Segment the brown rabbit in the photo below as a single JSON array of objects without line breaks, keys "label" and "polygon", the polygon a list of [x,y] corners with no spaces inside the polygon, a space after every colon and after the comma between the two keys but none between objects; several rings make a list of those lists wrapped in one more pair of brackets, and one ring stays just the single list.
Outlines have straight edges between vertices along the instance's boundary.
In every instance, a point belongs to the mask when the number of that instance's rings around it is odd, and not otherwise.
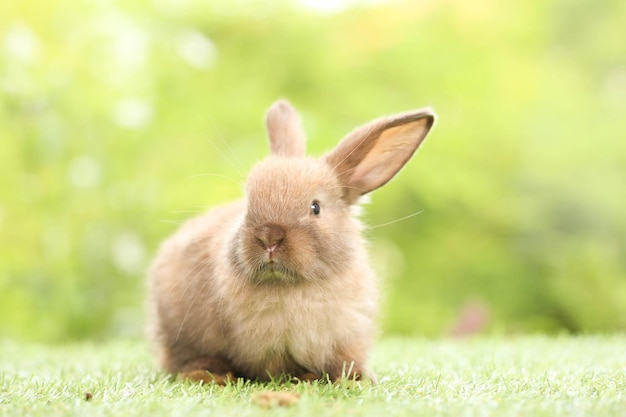
[{"label": "brown rabbit", "polygon": [[164,242],[149,272],[149,298],[151,329],[160,351],[160,363],[169,372],[182,373],[184,377],[220,383],[236,377],[264,380],[285,374],[303,380],[317,379],[326,375],[334,382],[343,377],[375,379],[367,364],[374,333],[373,319],[377,311],[378,294],[375,275],[369,264],[360,223],[354,209],[361,196],[381,186],[391,179],[413,155],[433,124],[435,115],[427,108],[378,119],[351,132],[328,155],[313,159],[305,156],[305,138],[298,115],[286,100],[275,102],[267,113],[267,127],[272,155],[256,165],[248,177],[244,199],[214,209],[185,223],[174,235]]}]

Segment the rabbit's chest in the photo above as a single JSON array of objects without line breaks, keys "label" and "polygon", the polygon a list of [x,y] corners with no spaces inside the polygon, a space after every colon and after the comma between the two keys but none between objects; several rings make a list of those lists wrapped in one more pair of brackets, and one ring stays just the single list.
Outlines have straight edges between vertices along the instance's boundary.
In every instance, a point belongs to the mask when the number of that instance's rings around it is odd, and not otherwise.
[{"label": "rabbit's chest", "polygon": [[338,339],[354,323],[346,323],[344,310],[346,306],[338,305],[337,301],[312,294],[290,294],[290,296],[269,293],[249,301],[241,312],[232,324],[229,343],[234,347],[235,361],[249,372],[263,375],[267,372],[274,374],[295,372],[298,367],[303,367],[311,371],[321,370],[327,362]]}]

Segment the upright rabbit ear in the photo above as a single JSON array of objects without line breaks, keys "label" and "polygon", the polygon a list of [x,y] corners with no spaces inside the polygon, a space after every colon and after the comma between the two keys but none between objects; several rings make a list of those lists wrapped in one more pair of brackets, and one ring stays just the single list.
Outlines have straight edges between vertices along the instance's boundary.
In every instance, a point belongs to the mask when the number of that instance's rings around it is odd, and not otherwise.
[{"label": "upright rabbit ear", "polygon": [[350,204],[354,203],[359,197],[383,185],[391,179],[405,164],[409,160],[428,133],[434,122],[435,116],[431,110],[426,108],[377,119],[352,131],[326,157],[326,161],[334,170],[344,188],[344,200]]},{"label": "upright rabbit ear", "polygon": [[266,116],[267,131],[269,136],[271,153],[273,155],[289,157],[305,157],[306,138],[302,128],[300,118],[297,112],[287,100],[278,100],[269,109]]}]

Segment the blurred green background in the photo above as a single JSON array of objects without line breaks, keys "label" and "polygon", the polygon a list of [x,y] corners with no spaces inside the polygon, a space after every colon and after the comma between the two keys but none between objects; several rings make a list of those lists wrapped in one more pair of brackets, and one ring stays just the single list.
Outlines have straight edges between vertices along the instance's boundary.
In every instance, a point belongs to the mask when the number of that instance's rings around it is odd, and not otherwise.
[{"label": "blurred green background", "polygon": [[268,153],[263,122],[265,109],[278,97],[287,97],[301,110],[313,155],[330,148],[352,127],[381,115],[431,105],[440,119],[419,153],[392,183],[375,192],[364,218],[369,225],[383,224],[421,210],[418,216],[368,231],[374,264],[381,273],[385,297],[381,326],[385,333],[436,336],[469,332],[606,332],[626,329],[626,7],[624,0],[512,1],[478,0],[343,2],[316,1],[190,0],[117,1],[29,0],[0,3],[0,337],[51,342],[73,339],[142,336],[144,272],[160,241],[175,230],[177,224],[198,212],[241,195],[242,173]]}]

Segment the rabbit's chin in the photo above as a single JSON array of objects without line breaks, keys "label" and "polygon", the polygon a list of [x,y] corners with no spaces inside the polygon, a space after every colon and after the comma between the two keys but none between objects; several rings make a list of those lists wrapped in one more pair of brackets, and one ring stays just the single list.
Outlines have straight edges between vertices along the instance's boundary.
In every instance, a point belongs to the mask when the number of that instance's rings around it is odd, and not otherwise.
[{"label": "rabbit's chin", "polygon": [[300,275],[275,262],[266,262],[256,272],[253,278],[256,283],[294,283],[302,281],[303,279]]}]

